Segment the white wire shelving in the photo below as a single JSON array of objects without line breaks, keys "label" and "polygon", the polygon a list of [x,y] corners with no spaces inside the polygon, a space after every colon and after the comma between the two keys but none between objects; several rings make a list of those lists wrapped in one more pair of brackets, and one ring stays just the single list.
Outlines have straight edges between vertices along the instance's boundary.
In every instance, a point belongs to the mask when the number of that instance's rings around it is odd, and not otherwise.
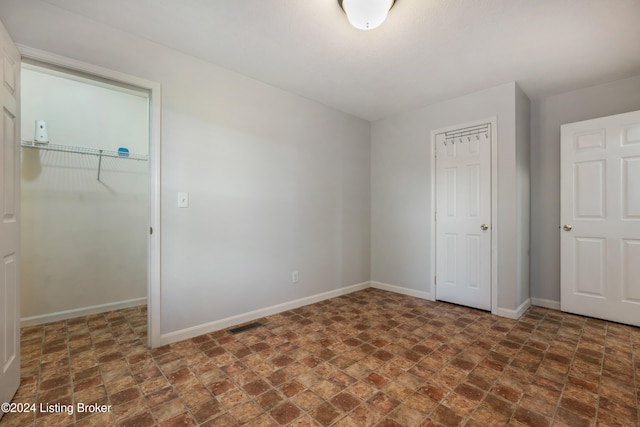
[{"label": "white wire shelving", "polygon": [[31,149],[36,149],[48,151],[71,153],[96,156],[99,158],[97,176],[97,180],[100,181],[101,168],[102,164],[102,158],[106,157],[142,161],[148,161],[148,155],[132,153],[127,152],[123,153],[116,151],[85,147],[46,143],[48,144],[41,144],[31,141],[21,140],[21,147]]}]

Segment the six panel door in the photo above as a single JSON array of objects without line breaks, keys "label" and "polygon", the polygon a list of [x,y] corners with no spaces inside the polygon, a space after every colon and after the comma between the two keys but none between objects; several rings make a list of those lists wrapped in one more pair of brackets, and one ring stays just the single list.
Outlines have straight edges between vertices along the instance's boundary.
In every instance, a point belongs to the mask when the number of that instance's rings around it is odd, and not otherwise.
[{"label": "six panel door", "polygon": [[564,125],[561,130],[561,310],[633,325],[640,326],[640,111]]},{"label": "six panel door", "polygon": [[448,139],[442,134],[436,135],[436,299],[485,310],[491,310],[491,142],[489,133],[483,133],[467,137]]}]

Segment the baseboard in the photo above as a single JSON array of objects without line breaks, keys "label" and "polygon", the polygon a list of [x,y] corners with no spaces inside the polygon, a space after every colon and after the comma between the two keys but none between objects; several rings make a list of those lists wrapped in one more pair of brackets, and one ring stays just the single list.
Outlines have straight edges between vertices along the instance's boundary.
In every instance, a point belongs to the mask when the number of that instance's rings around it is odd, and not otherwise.
[{"label": "baseboard", "polygon": [[[402,287],[395,285],[372,281],[370,283],[370,287],[383,290],[397,293],[419,298],[433,301],[434,299],[431,293]],[[528,298],[515,310],[500,308],[498,308],[495,314],[499,316],[516,320],[520,318],[524,313],[532,304],[539,305],[533,303],[533,299]],[[542,302],[546,300],[538,300]],[[552,301],[548,301],[549,303],[553,303]],[[558,304],[558,310],[559,308],[559,302]]]},{"label": "baseboard", "polygon": [[132,307],[140,305],[147,304],[147,297],[139,298],[116,302],[68,310],[51,313],[23,318],[20,319],[21,327],[32,326],[47,323],[55,322],[84,316],[106,312]]},{"label": "baseboard", "polygon": [[556,310],[560,310],[561,308],[560,301],[549,300],[545,299],[537,298],[531,298],[531,303],[532,305],[546,308]]},{"label": "baseboard", "polygon": [[419,298],[429,300],[433,300],[431,293],[398,286],[379,282],[372,281],[370,283],[370,287],[378,289],[392,292],[405,295]]},{"label": "baseboard", "polygon": [[369,288],[371,282],[364,282],[362,283],[353,285],[299,299],[237,315],[211,322],[160,335],[160,346],[180,341],[248,322],[261,318],[325,300]]},{"label": "baseboard", "polygon": [[531,305],[531,300],[532,299],[528,298],[515,310],[500,308],[499,307],[497,311],[497,315],[503,317],[516,320],[520,318],[524,313]]}]

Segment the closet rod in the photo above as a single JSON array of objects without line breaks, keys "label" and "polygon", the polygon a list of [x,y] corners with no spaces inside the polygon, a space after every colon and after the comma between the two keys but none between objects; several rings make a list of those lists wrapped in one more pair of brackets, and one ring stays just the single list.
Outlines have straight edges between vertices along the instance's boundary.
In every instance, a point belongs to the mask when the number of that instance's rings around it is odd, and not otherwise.
[{"label": "closet rod", "polygon": [[93,148],[53,144],[36,144],[32,141],[26,141],[25,140],[21,141],[21,147],[51,151],[73,153],[79,154],[94,155],[100,157],[110,157],[124,159],[147,161],[148,155],[129,153],[128,155],[124,156],[115,151],[105,150]]}]

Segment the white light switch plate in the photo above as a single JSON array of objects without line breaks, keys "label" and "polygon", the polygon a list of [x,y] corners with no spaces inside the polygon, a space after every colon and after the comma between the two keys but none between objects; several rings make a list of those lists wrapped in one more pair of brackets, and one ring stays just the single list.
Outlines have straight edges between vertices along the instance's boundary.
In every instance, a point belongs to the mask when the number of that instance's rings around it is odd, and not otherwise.
[{"label": "white light switch plate", "polygon": [[189,196],[188,192],[178,192],[178,198],[177,207],[180,208],[188,208],[189,206]]}]

